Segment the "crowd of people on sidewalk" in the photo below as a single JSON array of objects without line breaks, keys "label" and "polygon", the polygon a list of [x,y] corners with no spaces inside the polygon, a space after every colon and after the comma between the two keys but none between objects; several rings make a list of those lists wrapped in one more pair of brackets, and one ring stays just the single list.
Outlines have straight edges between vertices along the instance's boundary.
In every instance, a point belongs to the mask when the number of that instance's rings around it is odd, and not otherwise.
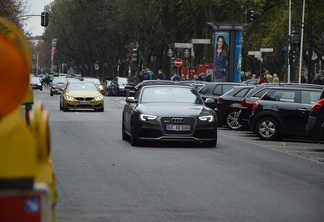
[{"label": "crowd of people on sidewalk", "polygon": [[[280,81],[280,80],[277,73],[274,73],[272,76],[269,71],[270,70],[264,69],[261,74],[259,78],[259,84],[266,83],[279,83]],[[256,75],[254,74],[251,75],[251,72],[247,71],[248,72],[242,72],[241,77],[241,82],[247,81],[247,80],[256,78]],[[324,79],[320,74],[316,74],[312,82],[310,83],[315,84],[324,85]],[[302,74],[300,83],[307,83],[307,80],[305,76],[303,75]]]},{"label": "crowd of people on sidewalk", "polygon": [[212,80],[212,74],[208,72],[206,76],[204,72],[202,72],[198,75],[194,75],[193,78],[194,79],[186,78],[184,74],[180,74],[176,72],[174,72],[170,79],[164,74],[162,69],[158,69],[158,73],[156,74],[148,68],[141,70],[139,76],[138,81],[141,82],[145,80],[163,80],[182,81],[189,80],[204,81],[211,82]]},{"label": "crowd of people on sidewalk", "polygon": [[[162,69],[158,69],[158,71],[156,75],[155,73],[148,68],[141,70],[139,77],[139,82],[141,82],[145,80],[166,80],[168,79],[166,75],[164,74]],[[207,75],[203,72],[197,75],[193,75],[193,79],[190,79],[186,78],[184,74],[180,75],[179,73],[175,72],[174,72],[172,76],[169,80],[176,81],[192,80],[201,81],[205,81],[210,82],[212,81],[212,77],[211,73],[207,73]],[[259,84],[266,83],[278,83],[281,81],[280,80],[277,73],[274,73],[271,75],[268,69],[264,69],[261,74],[258,82]],[[255,79],[257,78],[256,74],[251,74],[251,72],[247,71],[246,72],[242,72],[241,78],[241,82],[247,81],[247,80],[251,79]],[[319,74],[317,74],[311,84],[315,84],[324,85],[324,81],[323,77]],[[308,81],[307,80],[303,74],[301,78],[301,83],[305,83]]]},{"label": "crowd of people on sidewalk", "polygon": [[[272,76],[269,71],[270,70],[264,69],[260,76],[259,80],[259,84],[266,83],[275,83],[280,82],[280,80],[277,73],[274,73]],[[241,82],[244,82],[250,79],[257,79],[256,74],[251,74],[251,72],[247,71],[248,72],[243,72],[241,76]]]}]

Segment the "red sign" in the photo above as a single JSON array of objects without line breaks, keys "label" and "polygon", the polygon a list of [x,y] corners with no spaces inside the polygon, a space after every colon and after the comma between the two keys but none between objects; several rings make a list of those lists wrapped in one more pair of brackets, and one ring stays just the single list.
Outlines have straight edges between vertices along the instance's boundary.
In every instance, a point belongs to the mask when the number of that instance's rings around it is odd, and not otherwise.
[{"label": "red sign", "polygon": [[177,57],[174,61],[174,65],[177,67],[181,67],[182,65],[182,59],[178,58]]},{"label": "red sign", "polygon": [[42,211],[41,206],[41,197],[39,196],[25,195],[27,196],[21,196],[1,197],[0,200],[0,206],[1,210],[0,221],[5,222],[17,221],[32,222],[37,222],[42,221],[41,216]]}]

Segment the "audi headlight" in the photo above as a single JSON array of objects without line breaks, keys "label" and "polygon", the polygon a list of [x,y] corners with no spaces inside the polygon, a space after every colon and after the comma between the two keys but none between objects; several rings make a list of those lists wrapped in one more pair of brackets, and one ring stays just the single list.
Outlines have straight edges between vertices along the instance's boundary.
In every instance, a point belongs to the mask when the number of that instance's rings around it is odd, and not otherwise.
[{"label": "audi headlight", "polygon": [[95,99],[96,101],[104,99],[103,98],[103,96],[99,96],[95,97]]},{"label": "audi headlight", "polygon": [[140,119],[143,121],[151,120],[155,120],[157,117],[158,116],[144,114],[140,114]]},{"label": "audi headlight", "polygon": [[74,99],[74,97],[67,95],[65,95],[65,99],[71,101],[75,100]]},{"label": "audi headlight", "polygon": [[202,121],[204,121],[213,122],[214,120],[214,119],[213,115],[207,115],[205,116],[201,116],[198,118]]}]

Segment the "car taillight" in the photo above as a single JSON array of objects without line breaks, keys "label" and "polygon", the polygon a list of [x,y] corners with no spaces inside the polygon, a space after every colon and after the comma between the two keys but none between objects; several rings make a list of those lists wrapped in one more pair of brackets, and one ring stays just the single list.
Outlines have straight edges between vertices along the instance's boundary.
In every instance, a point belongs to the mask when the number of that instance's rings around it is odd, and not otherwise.
[{"label": "car taillight", "polygon": [[324,106],[324,98],[320,100],[311,108],[310,112],[316,112]]},{"label": "car taillight", "polygon": [[252,114],[255,112],[258,106],[258,102],[255,102],[253,105],[252,110]]},{"label": "car taillight", "polygon": [[223,104],[224,103],[224,99],[222,98],[218,98],[217,103],[218,104]]},{"label": "car taillight", "polygon": [[245,109],[250,107],[254,104],[253,103],[249,101],[243,100],[241,106],[242,109]]}]

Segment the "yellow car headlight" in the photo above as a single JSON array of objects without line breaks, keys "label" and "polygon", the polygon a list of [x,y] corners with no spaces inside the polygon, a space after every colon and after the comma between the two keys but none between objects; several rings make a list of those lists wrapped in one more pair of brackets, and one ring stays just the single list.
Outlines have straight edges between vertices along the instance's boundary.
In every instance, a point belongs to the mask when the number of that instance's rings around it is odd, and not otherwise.
[{"label": "yellow car headlight", "polygon": [[103,96],[99,96],[95,97],[95,100],[98,101],[103,99]]},{"label": "yellow car headlight", "polygon": [[67,95],[65,95],[65,99],[71,101],[75,100],[74,99],[74,97]]}]

